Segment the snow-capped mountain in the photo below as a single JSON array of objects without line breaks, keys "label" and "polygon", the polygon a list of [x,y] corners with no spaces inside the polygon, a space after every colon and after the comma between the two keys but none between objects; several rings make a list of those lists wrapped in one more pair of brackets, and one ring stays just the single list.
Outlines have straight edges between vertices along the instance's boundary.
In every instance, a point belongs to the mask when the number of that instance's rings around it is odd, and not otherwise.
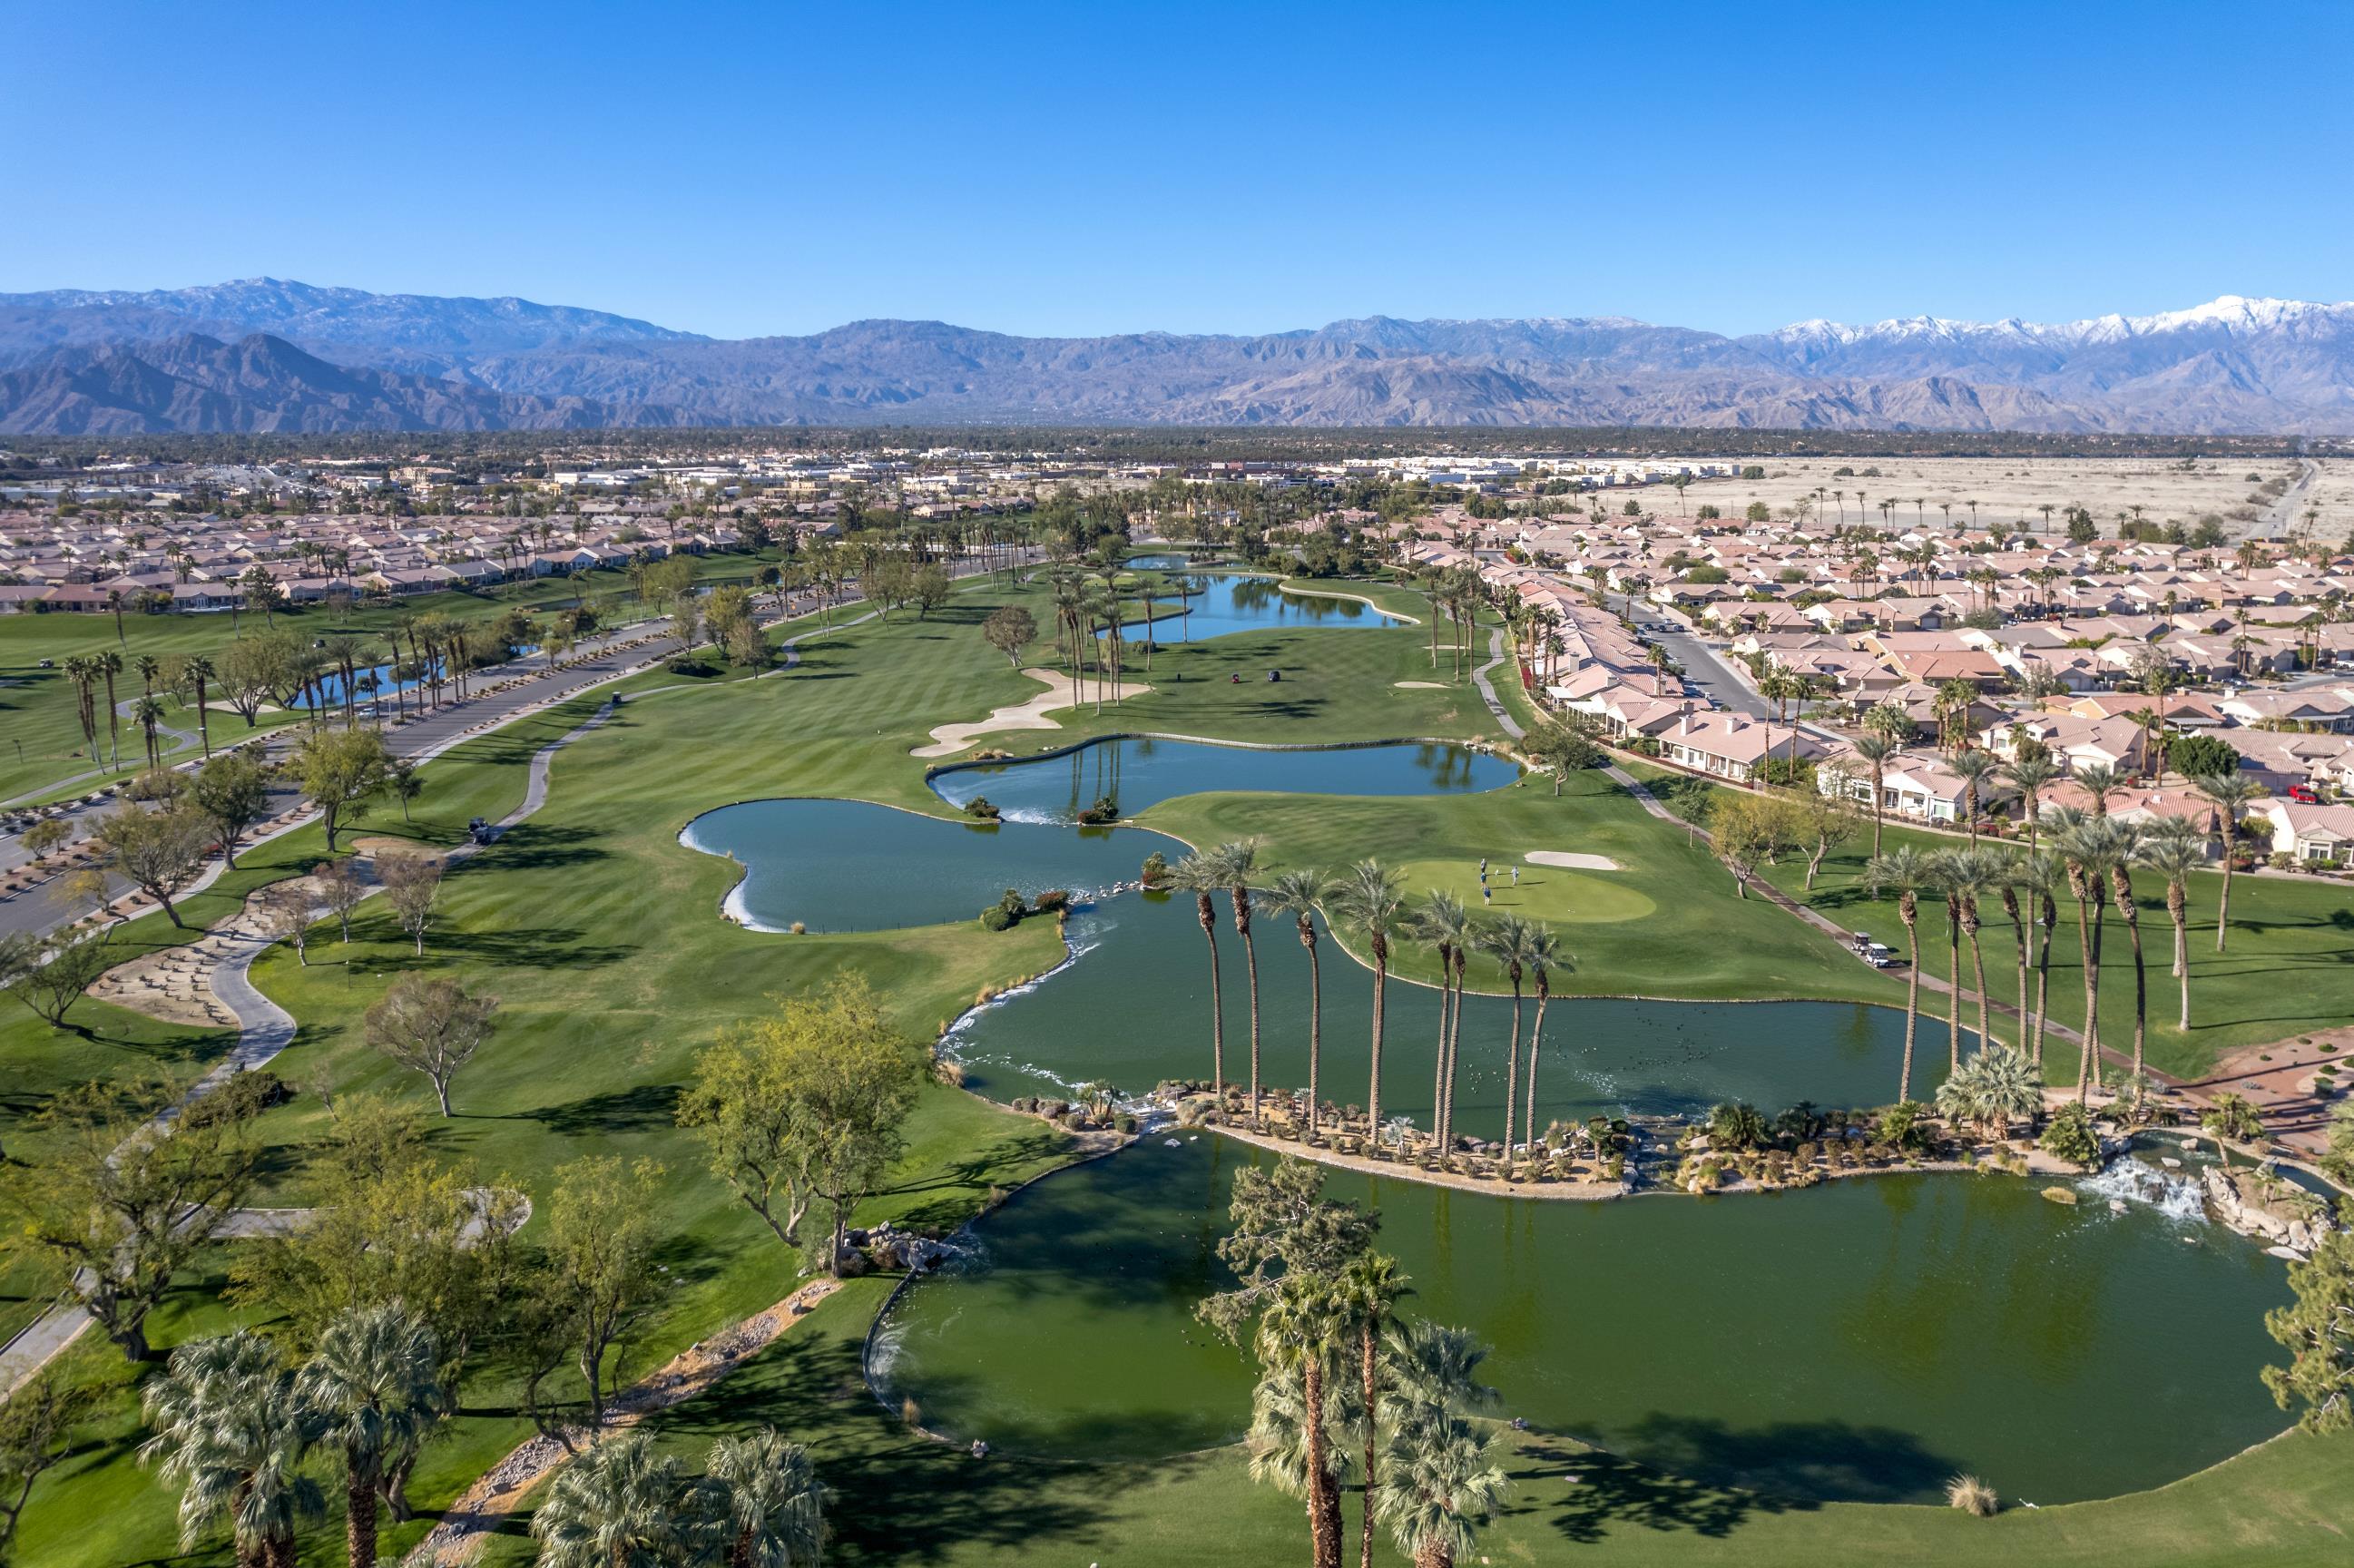
[{"label": "snow-capped mountain", "polygon": [[[1456,424],[2354,434],[2354,306],[2227,296],[2187,310],[2056,323],[1912,316],[1858,326],[1815,320],[1743,338],[1616,317],[1409,321],[1378,316],[1264,335],[1134,334],[1092,338],[1024,338],[931,322],[865,321],[804,337],[712,341],[621,316],[526,302],[390,295],[263,280],[184,291],[0,295],[0,431],[376,428],[461,424],[1076,423]],[[184,346],[191,333],[231,344],[270,373],[232,372]],[[335,366],[397,378],[325,391]],[[257,333],[277,342],[263,354],[242,342]]]}]

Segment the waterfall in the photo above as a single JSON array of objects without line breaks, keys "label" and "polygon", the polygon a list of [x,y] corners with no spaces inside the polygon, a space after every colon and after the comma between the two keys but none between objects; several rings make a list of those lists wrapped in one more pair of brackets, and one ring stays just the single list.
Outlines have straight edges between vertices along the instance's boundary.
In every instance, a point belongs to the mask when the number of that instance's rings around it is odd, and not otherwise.
[{"label": "waterfall", "polygon": [[2209,1222],[2202,1183],[2194,1171],[2172,1171],[2137,1159],[2120,1157],[2099,1173],[2078,1180],[2077,1189],[2095,1197],[2139,1204],[2155,1209],[2168,1219],[2185,1224],[2203,1224]]}]

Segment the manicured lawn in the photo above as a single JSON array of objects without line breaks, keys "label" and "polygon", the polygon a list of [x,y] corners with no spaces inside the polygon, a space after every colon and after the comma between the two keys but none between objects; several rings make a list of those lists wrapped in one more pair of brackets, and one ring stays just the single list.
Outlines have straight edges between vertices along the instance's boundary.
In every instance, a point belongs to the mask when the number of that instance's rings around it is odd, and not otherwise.
[{"label": "manicured lawn", "polygon": [[[2161,883],[2146,871],[2134,877],[2147,987],[2147,1055],[2157,1069],[2180,1076],[2201,1076],[2227,1051],[2341,1023],[2354,1015],[2354,919],[2344,885],[2317,878],[2239,874],[2232,881],[2232,927],[2226,953],[2215,952],[2220,873],[2196,873],[2188,885],[2187,921],[2191,1028],[2177,1028],[2180,992],[2171,970],[2174,934]],[[1850,929],[1867,930],[1902,954],[1906,942],[1894,899],[1872,899],[1862,883],[1872,843],[1868,826],[1826,859],[1815,889],[1806,890],[1802,859],[1762,869],[1774,885]],[[2105,1047],[2129,1052],[2133,1014],[2133,958],[2126,924],[2110,905],[2101,954],[2101,1029]],[[2053,1021],[2074,1029],[2084,1016],[2084,969],[2077,908],[2063,895],[2050,949],[2050,1009]],[[2017,1003],[2017,940],[1999,901],[1982,903],[1979,938],[1991,998]],[[1920,932],[1932,974],[1947,973],[1949,928],[1942,898],[1921,901]],[[1967,846],[1964,838],[1887,826],[1884,847],[1911,846],[1925,853]],[[1713,787],[1680,776],[1668,796],[1684,813],[1702,816]],[[2023,853],[2024,844],[1988,842],[1987,846]],[[2074,1054],[2062,1051],[2067,1075],[2073,1079]],[[1962,966],[1969,977],[1972,959],[1966,940]]]},{"label": "manicured lawn", "polygon": [[[202,652],[215,657],[239,632],[263,630],[264,617],[220,614],[146,614],[125,612],[119,630],[111,614],[59,613],[0,616],[0,734],[8,743],[0,750],[0,800],[28,794],[91,768],[77,715],[74,685],[65,673],[67,658],[111,649],[122,653],[126,670],[115,678],[118,701],[138,697],[142,684],[131,663],[141,653],[164,657]],[[449,592],[418,596],[393,605],[370,605],[339,618],[323,605],[279,611],[274,623],[305,640],[345,633],[362,637],[371,659],[384,659],[383,635],[404,620],[439,614],[462,620],[492,620],[516,607],[530,610],[586,597],[611,601],[617,613],[635,613],[635,602],[624,573],[597,570],[578,581],[559,577],[509,584],[478,593]],[[772,552],[699,557],[698,581],[744,580],[763,562],[778,558]],[[251,734],[242,720],[214,696],[210,729],[216,745]],[[144,747],[136,723],[118,715],[124,775],[139,770]],[[167,701],[166,725],[194,732],[194,710]],[[261,728],[288,721],[264,715]],[[111,749],[101,715],[101,749]],[[53,669],[37,668],[43,658],[53,661]]]}]

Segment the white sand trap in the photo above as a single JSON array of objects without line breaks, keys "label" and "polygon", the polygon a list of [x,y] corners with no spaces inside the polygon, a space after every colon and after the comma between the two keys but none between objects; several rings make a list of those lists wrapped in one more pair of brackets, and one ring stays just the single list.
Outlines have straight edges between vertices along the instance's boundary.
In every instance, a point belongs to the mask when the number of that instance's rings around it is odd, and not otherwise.
[{"label": "white sand trap", "polygon": [[1405,689],[1447,689],[1447,683],[1431,681],[1413,680],[1405,680],[1394,683],[1394,686]]},{"label": "white sand trap", "polygon": [[1570,869],[1603,871],[1619,870],[1617,863],[1607,856],[1586,853],[1547,851],[1533,851],[1526,853],[1523,859],[1530,863]]},{"label": "white sand trap", "polygon": [[[913,749],[911,755],[924,758],[945,757],[967,748],[978,736],[996,731],[1018,729],[1057,729],[1063,726],[1044,715],[1051,711],[1075,706],[1090,699],[1080,693],[1069,674],[1043,668],[1029,668],[1023,674],[1046,683],[1049,689],[1022,705],[999,707],[983,721],[937,726],[930,731],[934,743]],[[1152,690],[1148,684],[1123,682],[1120,690],[1127,696],[1141,695]]]}]

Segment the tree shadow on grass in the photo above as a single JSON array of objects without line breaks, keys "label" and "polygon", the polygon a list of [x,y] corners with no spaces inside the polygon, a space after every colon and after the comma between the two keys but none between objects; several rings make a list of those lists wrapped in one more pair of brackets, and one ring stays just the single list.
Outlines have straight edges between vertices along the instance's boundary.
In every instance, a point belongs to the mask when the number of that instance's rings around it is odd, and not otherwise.
[{"label": "tree shadow on grass", "polygon": [[428,958],[438,948],[444,957],[460,957],[482,962],[522,969],[550,969],[599,967],[626,959],[638,951],[632,945],[584,943],[581,929],[575,927],[538,927],[429,935]]},{"label": "tree shadow on grass", "polygon": [[683,1091],[678,1084],[642,1085],[519,1114],[517,1119],[536,1120],[550,1130],[567,1135],[648,1131],[674,1127],[677,1106]]},{"label": "tree shadow on grass", "polygon": [[547,868],[579,864],[608,858],[610,852],[591,844],[597,835],[586,828],[546,826],[525,821],[498,833],[491,855],[461,860],[450,871],[452,881],[471,874]]}]

